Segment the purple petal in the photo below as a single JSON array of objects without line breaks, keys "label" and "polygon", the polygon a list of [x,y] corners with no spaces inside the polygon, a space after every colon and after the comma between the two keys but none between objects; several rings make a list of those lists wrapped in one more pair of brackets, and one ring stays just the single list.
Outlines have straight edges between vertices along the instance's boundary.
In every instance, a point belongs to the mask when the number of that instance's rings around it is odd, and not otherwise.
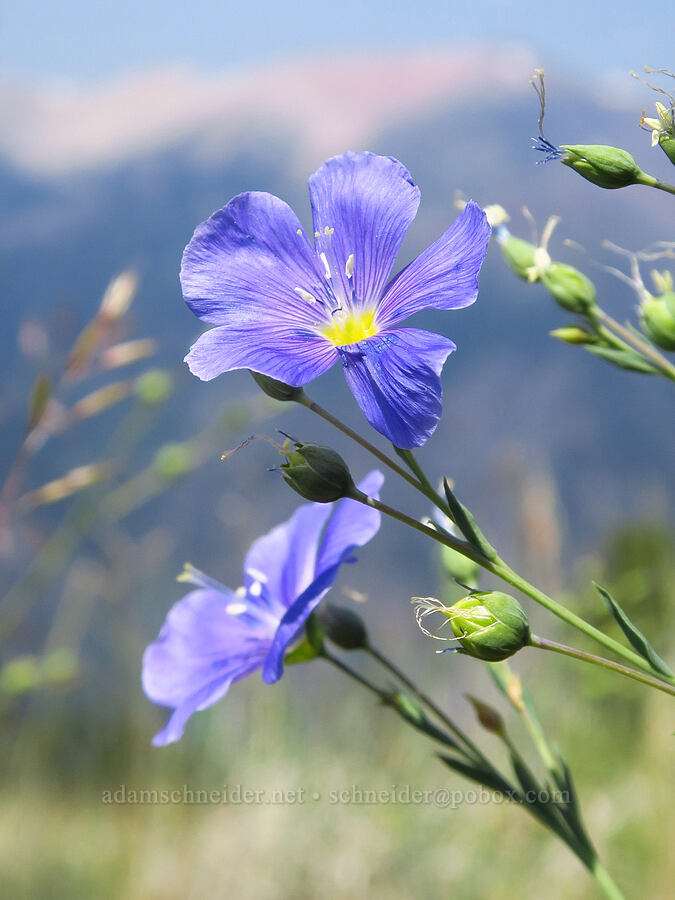
[{"label": "purple petal", "polygon": [[340,562],[324,570],[297,599],[289,608],[280,623],[263,666],[263,682],[273,684],[282,677],[285,652],[290,644],[296,639],[309,616],[333,584],[340,569]]},{"label": "purple petal", "polygon": [[337,350],[329,341],[313,332],[305,332],[279,322],[271,323],[262,318],[257,323],[244,326],[223,325],[212,329],[201,335],[185,358],[191,372],[206,382],[227,371],[240,368],[247,368],[297,387],[303,386],[329,369],[338,358]]},{"label": "purple petal", "polygon": [[325,253],[333,278],[340,284],[344,298],[351,298],[351,289],[344,269],[350,255],[354,254],[354,284],[357,303],[372,306],[381,296],[404,236],[416,213],[419,203],[420,193],[406,168],[395,159],[366,152],[359,153],[349,152],[328,160],[309,178],[309,186],[317,250]]},{"label": "purple petal", "polygon": [[279,198],[264,192],[251,192],[238,195],[199,226],[184,252],[180,275],[185,301],[198,318],[216,325],[252,325],[262,316],[270,320],[310,327],[323,320],[319,310],[298,295],[295,287],[310,289],[314,281],[323,281],[323,267],[294,212]]},{"label": "purple petal", "polygon": [[474,302],[478,292],[478,274],[487,251],[490,229],[484,211],[476,204],[470,201],[463,212],[443,235],[398,274],[389,285],[377,310],[377,322],[384,327],[389,327],[424,309],[430,308],[449,309],[464,307]]},{"label": "purple petal", "polygon": [[270,595],[286,608],[307,588],[314,578],[317,552],[322,531],[333,509],[331,504],[312,503],[299,507],[290,519],[255,541],[248,552],[244,564],[244,573],[256,572],[263,576]]},{"label": "purple petal", "polygon": [[[347,559],[356,547],[362,546],[369,542],[380,528],[381,516],[379,512],[353,500],[343,499],[337,503],[335,511],[326,528],[320,546],[316,564],[317,574],[335,565],[339,565]],[[384,477],[381,472],[374,470],[356,486],[368,496],[379,498],[378,493],[384,481]]]},{"label": "purple petal", "polygon": [[370,424],[397,447],[408,449],[424,444],[434,431],[441,414],[442,389],[439,377],[447,357],[456,347],[449,339],[423,330],[405,328],[382,333],[355,344],[340,348],[346,379],[351,390]]},{"label": "purple petal", "polygon": [[157,704],[174,708],[175,716],[155,741],[176,740],[192,712],[210,706],[223,696],[231,682],[238,680],[262,665],[275,631],[274,624],[228,613],[228,604],[241,602],[232,591],[196,590],[187,595],[171,609],[156,641],[146,649],[143,659],[142,683],[146,695]]},{"label": "purple petal", "polygon": [[[289,645],[296,639],[309,616],[332,586],[342,565],[351,555],[354,549],[367,543],[379,530],[381,517],[379,512],[351,500],[346,499],[338,502],[324,533],[316,562],[316,578],[289,608],[281,620],[263,667],[263,680],[267,683],[274,683],[282,677],[285,654]],[[376,496],[385,478],[381,472],[374,470],[356,486],[368,496]]]},{"label": "purple petal", "polygon": [[152,741],[153,746],[165,746],[170,743],[177,741],[182,737],[187,722],[193,713],[214,704],[226,694],[231,682],[228,678],[226,681],[222,679],[207,685],[185,700],[175,709],[164,727],[154,737]]}]

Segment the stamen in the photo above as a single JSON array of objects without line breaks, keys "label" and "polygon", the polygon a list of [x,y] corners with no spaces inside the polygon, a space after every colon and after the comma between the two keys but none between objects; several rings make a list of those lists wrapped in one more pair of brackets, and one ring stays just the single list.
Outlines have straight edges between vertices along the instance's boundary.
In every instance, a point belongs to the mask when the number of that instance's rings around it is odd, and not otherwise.
[{"label": "stamen", "polygon": [[251,596],[255,597],[259,597],[262,593],[262,584],[258,581],[254,581],[250,586],[248,592]]},{"label": "stamen", "polygon": [[316,298],[309,292],[300,287],[295,287],[294,290],[304,300],[310,303],[314,303],[318,302]]},{"label": "stamen", "polygon": [[238,616],[246,612],[248,607],[245,603],[241,602],[234,602],[227,605],[225,609],[226,613],[233,616]]},{"label": "stamen", "polygon": [[249,575],[254,579],[259,582],[263,584],[267,583],[268,579],[266,575],[262,572],[254,568],[248,568],[245,573]]},{"label": "stamen", "polygon": [[331,271],[325,252],[320,253],[320,257],[324,265],[325,269],[326,279],[331,280],[332,278]]},{"label": "stamen", "polygon": [[347,259],[345,267],[345,273],[347,278],[350,279],[352,278],[354,272],[355,258],[352,252]]}]

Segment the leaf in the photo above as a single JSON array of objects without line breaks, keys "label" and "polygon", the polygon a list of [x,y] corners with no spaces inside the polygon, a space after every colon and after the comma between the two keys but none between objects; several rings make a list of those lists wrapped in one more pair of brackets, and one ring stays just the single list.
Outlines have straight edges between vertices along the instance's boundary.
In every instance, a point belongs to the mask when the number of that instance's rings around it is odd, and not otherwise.
[{"label": "leaf", "polygon": [[497,559],[497,553],[487,540],[478,526],[469,510],[455,497],[445,476],[443,480],[445,494],[451,513],[452,520],[470,544],[487,558],[493,560]]},{"label": "leaf", "polygon": [[632,351],[606,347],[599,345],[585,345],[584,347],[587,351],[603,358],[614,365],[624,370],[635,371],[648,374],[660,374],[661,370],[638,354]]},{"label": "leaf", "polygon": [[440,729],[430,721],[418,703],[407,695],[400,692],[392,692],[386,702],[409,724],[433,739],[455,749],[460,749],[460,745],[448,734]]},{"label": "leaf", "polygon": [[484,768],[444,754],[439,754],[439,758],[450,768],[467,778],[494,790],[513,800],[517,800],[517,793],[509,782],[502,778],[498,773]]},{"label": "leaf", "polygon": [[656,653],[640,630],[633,624],[618,603],[606,589],[594,582],[593,583],[596,589],[604,599],[615,620],[632,646],[650,665],[654,671],[671,678],[674,674],[662,658]]}]

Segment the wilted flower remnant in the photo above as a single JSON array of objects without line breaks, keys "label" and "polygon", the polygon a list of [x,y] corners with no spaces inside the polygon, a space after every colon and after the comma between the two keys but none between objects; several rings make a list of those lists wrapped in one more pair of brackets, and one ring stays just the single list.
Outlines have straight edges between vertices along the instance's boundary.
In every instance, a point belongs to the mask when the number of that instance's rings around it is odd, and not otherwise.
[{"label": "wilted flower remnant", "polygon": [[[450,607],[435,598],[413,598],[416,618],[420,629],[428,636],[441,640],[457,640],[460,645],[460,651],[482,660],[495,662],[508,658],[530,642],[530,631],[526,614],[516,599],[502,592],[494,591],[473,592]],[[439,613],[443,620],[438,628],[430,630],[424,620]],[[439,633],[449,623],[451,630],[450,636]]]},{"label": "wilted flower remnant", "polygon": [[199,337],[186,358],[191,371],[205,381],[231,369],[244,368],[300,388],[340,361],[350,388],[370,424],[400,448],[411,448],[423,444],[435,429],[441,413],[441,369],[455,346],[449,339],[420,329],[398,327],[403,320],[424,309],[454,309],[470,305],[477,297],[479,272],[491,233],[484,212],[472,202],[441,237],[390,281],[390,275],[398,251],[420,203],[420,192],[406,168],[394,158],[351,152],[329,159],[308,179],[313,218],[313,240],[308,236],[292,209],[272,194],[253,192],[240,194],[198,227],[184,254],[181,272],[184,300],[199,319],[217,326]]},{"label": "wilted flower remnant", "polygon": [[[655,104],[656,108],[656,117],[646,117],[646,110],[643,110],[640,124],[642,128],[651,132],[651,147],[660,146],[671,162],[675,164],[675,96],[662,88],[644,81],[644,83],[651,89],[667,97],[668,105],[657,101]],[[644,72],[659,74],[675,79],[675,74],[665,69],[655,69],[645,66]],[[643,80],[633,71],[632,75],[639,80]]]},{"label": "wilted flower remnant", "polygon": [[[283,674],[284,655],[289,645],[297,638],[309,616],[332,585],[342,564],[350,559],[354,549],[365,544],[379,531],[380,513],[346,498],[335,505],[313,504],[301,506],[290,519],[254,542],[246,557],[243,569],[243,586],[234,591],[188,566],[181,580],[192,582],[197,588],[172,607],[156,641],[147,648],[143,662],[143,688],[151,701],[174,710],[167,724],[153,739],[156,746],[179,740],[191,715],[214,704],[225,695],[231,684],[262,668],[263,681],[274,684]],[[357,487],[367,495],[376,496],[384,480],[380,472],[372,471]]]}]

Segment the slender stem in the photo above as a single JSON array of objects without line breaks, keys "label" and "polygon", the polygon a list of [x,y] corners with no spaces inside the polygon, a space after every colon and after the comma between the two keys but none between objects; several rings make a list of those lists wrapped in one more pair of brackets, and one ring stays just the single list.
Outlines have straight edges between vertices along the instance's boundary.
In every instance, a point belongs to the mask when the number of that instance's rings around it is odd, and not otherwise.
[{"label": "slender stem", "polygon": [[588,662],[623,675],[656,688],[675,697],[675,688],[662,682],[655,678],[609,660],[603,658],[554,641],[539,637],[533,634],[530,638],[530,645],[542,649],[548,650]]},{"label": "slender stem", "polygon": [[385,691],[379,688],[355,670],[350,667],[339,658],[333,655],[324,647],[320,654],[321,658],[332,664],[378,697],[383,702],[387,702],[387,695]]},{"label": "slender stem", "polygon": [[[520,590],[555,615],[583,632],[645,672],[652,673],[651,667],[643,658],[591,625],[525,580],[500,559],[495,561],[489,560],[471,545],[450,535],[438,531],[418,521],[404,513],[362,493],[355,488],[350,497],[358,502],[376,509],[462,554]],[[662,676],[659,679],[675,685],[675,680]]]},{"label": "slender stem", "polygon": [[638,183],[658,189],[671,194],[675,194],[675,186],[669,184],[658,180],[656,178],[645,173],[641,173],[636,179]]},{"label": "slender stem", "polygon": [[598,856],[596,855],[593,862],[589,868],[598,885],[605,894],[611,900],[625,900],[624,895],[611,877]]},{"label": "slender stem", "polygon": [[600,321],[609,328],[621,336],[625,342],[629,344],[641,354],[646,357],[656,365],[670,378],[675,380],[675,366],[648,342],[643,340],[622,325],[603,310],[598,309],[595,314]]},{"label": "slender stem", "polygon": [[475,758],[485,765],[492,766],[479,749],[449,717],[438,707],[436,703],[410,680],[401,669],[376,648],[369,644],[365,649],[374,659],[390,672],[423,704],[464,744]]},{"label": "slender stem", "polygon": [[320,416],[353,440],[415,488],[420,490],[420,484],[408,472],[382,451],[344,423],[311,399],[304,392],[296,398],[296,402]]}]

